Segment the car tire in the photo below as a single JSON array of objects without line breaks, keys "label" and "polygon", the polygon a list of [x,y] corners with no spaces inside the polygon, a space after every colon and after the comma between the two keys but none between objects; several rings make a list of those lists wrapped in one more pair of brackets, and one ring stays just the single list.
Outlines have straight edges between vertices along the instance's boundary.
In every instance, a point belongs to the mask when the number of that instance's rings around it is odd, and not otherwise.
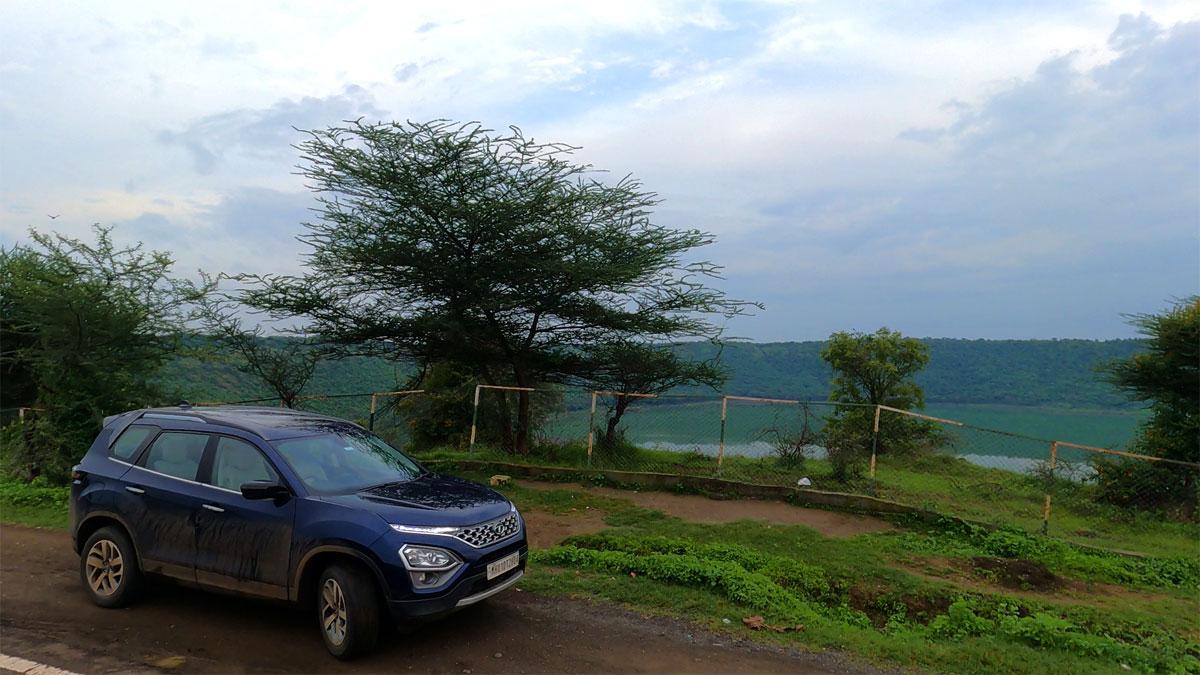
[{"label": "car tire", "polygon": [[135,551],[131,541],[122,529],[110,526],[101,528],[89,536],[81,550],[80,563],[81,580],[93,603],[101,607],[114,608],[126,606],[135,600],[141,591],[143,579]]},{"label": "car tire", "polygon": [[334,563],[325,569],[317,582],[316,597],[318,624],[322,638],[329,652],[338,659],[348,660],[367,653],[375,647],[381,630],[381,609],[375,583],[367,571],[356,565]]}]

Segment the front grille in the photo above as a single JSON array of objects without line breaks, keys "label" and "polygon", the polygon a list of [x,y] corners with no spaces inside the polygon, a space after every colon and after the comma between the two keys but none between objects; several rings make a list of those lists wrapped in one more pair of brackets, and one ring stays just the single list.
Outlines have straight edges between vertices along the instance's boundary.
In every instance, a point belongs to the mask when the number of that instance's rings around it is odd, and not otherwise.
[{"label": "front grille", "polygon": [[483,548],[515,535],[520,529],[517,513],[511,513],[497,519],[476,525],[462,528],[453,535],[475,548]]}]

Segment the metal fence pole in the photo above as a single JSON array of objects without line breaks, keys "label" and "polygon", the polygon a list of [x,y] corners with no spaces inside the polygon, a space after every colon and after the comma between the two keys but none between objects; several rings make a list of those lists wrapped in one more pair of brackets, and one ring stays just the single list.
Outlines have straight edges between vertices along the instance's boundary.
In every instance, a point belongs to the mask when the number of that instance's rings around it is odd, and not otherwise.
[{"label": "metal fence pole", "polygon": [[473,451],[473,447],[476,439],[477,417],[480,398],[481,385],[477,384],[475,389],[472,420],[469,444],[469,451]]},{"label": "metal fence pole", "polygon": [[723,459],[725,447],[727,416],[727,409],[728,397],[723,395],[722,397],[720,435],[718,456],[717,461],[717,474],[720,475],[721,470],[723,463]]},{"label": "metal fence pole", "polygon": [[1047,487],[1044,504],[1043,515],[1042,534],[1048,534],[1049,521],[1051,512],[1051,500],[1050,487],[1051,483],[1054,479],[1054,472],[1056,465],[1058,442],[1054,440],[1050,447],[1049,474],[1047,481]]},{"label": "metal fence pole", "polygon": [[595,424],[594,423],[597,401],[597,391],[591,391],[591,401],[589,422],[587,452],[587,467],[591,468],[593,449]]},{"label": "metal fence pole", "polygon": [[369,412],[368,423],[368,430],[373,430],[376,413],[377,403],[377,393],[372,393],[371,395]]}]

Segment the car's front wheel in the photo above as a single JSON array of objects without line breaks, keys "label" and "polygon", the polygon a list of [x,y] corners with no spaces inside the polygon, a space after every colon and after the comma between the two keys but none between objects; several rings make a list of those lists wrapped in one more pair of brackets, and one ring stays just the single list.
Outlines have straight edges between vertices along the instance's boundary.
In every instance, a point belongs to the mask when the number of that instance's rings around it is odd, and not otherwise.
[{"label": "car's front wheel", "polygon": [[380,604],[373,581],[367,572],[358,566],[335,563],[326,568],[318,581],[317,596],[318,616],[322,637],[329,652],[338,659],[350,659],[368,652],[374,648],[380,632],[381,620]]},{"label": "car's front wheel", "polygon": [[98,530],[89,537],[83,546],[80,567],[82,581],[93,602],[101,607],[114,608],[126,605],[133,601],[140,590],[142,578],[132,543],[124,532],[114,527],[105,527]]}]

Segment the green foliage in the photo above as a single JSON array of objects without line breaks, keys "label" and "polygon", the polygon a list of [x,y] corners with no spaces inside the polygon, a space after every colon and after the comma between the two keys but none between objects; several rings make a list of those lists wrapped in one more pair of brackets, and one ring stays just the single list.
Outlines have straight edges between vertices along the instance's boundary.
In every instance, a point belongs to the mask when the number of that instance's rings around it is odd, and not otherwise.
[{"label": "green foliage", "polygon": [[[720,272],[709,262],[692,262],[694,249],[713,241],[708,233],[657,226],[649,216],[658,200],[630,177],[609,185],[592,178],[592,167],[572,163],[570,145],[534,143],[515,128],[500,134],[476,125],[446,122],[369,124],[360,122],[311,132],[301,145],[301,173],[318,196],[318,216],[301,240],[311,247],[304,276],[242,277],[252,287],[240,300],[276,316],[301,317],[324,342],[357,353],[369,352],[422,364],[452,362],[467,367],[483,382],[528,387],[541,382],[588,381],[595,373],[589,354],[598,344],[653,343],[717,335],[709,316],[738,314],[746,306],[703,284]],[[525,454],[530,450],[530,395],[518,393],[513,422],[503,407],[502,447]]]},{"label": "green foliage", "polygon": [[706,587],[717,591],[736,603],[759,611],[772,620],[794,623],[812,620],[817,616],[816,610],[808,603],[774,583],[764,574],[748,571],[738,563],[716,559],[703,559],[692,555],[670,554],[637,555],[621,551],[582,549],[567,545],[533,553],[535,560],[542,564],[585,567],[613,573],[642,575],[651,579],[689,586]]},{"label": "green foliage", "polygon": [[[590,347],[584,356],[590,363],[585,380],[589,386],[598,391],[613,392],[619,395],[605,394],[605,400],[612,400],[606,411],[605,427],[600,437],[602,444],[608,449],[619,452],[623,446],[618,440],[621,419],[630,406],[644,399],[636,395],[657,395],[679,387],[702,386],[718,391],[729,375],[718,366],[718,357],[704,361],[687,361],[669,347],[627,340],[618,340]],[[634,394],[625,397],[619,394]]]},{"label": "green foliage", "polygon": [[[1146,337],[1147,351],[1108,365],[1106,369],[1112,382],[1134,399],[1150,403],[1151,417],[1142,427],[1133,449],[1139,453],[1183,462],[1200,463],[1200,362],[1200,297],[1193,296],[1160,315],[1137,315],[1131,321]],[[1193,467],[1136,465],[1130,462],[1105,462],[1097,466],[1100,488],[1097,498],[1108,503],[1141,508],[1171,510],[1185,517],[1195,517],[1200,499],[1200,473]]]},{"label": "green foliage", "polygon": [[701,558],[735,563],[749,571],[762,574],[778,585],[791,589],[810,600],[829,600],[835,595],[834,590],[823,569],[791,558],[767,555],[740,545],[719,543],[698,544],[690,540],[655,536],[636,537],[605,532],[593,535],[577,536],[566,539],[564,545],[593,550],[630,552],[637,555],[662,554],[686,555]]},{"label": "green foliage", "polygon": [[68,512],[69,487],[52,485],[43,475],[28,482],[0,477],[0,521],[39,527],[54,527],[63,528],[67,526]]},{"label": "green foliage", "polygon": [[1084,578],[1089,580],[1141,587],[1178,588],[1200,591],[1200,556],[1131,556],[1081,548],[1059,540],[1009,528],[990,529],[948,520],[926,533],[907,533],[898,540],[906,550],[936,555],[949,553],[965,557],[984,555],[1041,562],[1056,573]]},{"label": "green foliage", "polygon": [[289,340],[271,339],[264,336],[266,321],[262,318],[251,328],[246,328],[240,315],[245,309],[229,293],[220,291],[216,282],[206,277],[205,281],[211,288],[205,298],[198,304],[197,317],[206,333],[212,336],[211,344],[217,348],[211,352],[197,352],[203,357],[232,360],[239,370],[255,377],[275,394],[283,405],[289,408],[297,407],[298,399],[312,378],[322,354],[308,337],[295,337]]},{"label": "green foliage", "polygon": [[[1144,671],[1195,671],[1200,645],[1151,624],[1124,619],[1071,604],[1056,605],[978,593],[961,593],[937,609],[944,589],[914,586],[872,556],[881,550],[887,555],[892,537],[880,535],[860,544],[821,539],[804,541],[802,556],[821,561],[821,565],[797,559],[797,554],[768,553],[763,548],[797,551],[796,529],[755,525],[746,538],[757,546],[726,541],[728,532],[751,528],[750,523],[708,527],[669,521],[629,521],[654,532],[681,532],[708,539],[611,531],[569,538],[560,546],[533,554],[534,564],[597,571],[611,580],[622,579],[636,588],[625,600],[656,607],[668,594],[684,607],[702,607],[698,594],[715,594],[734,605],[733,612],[758,612],[777,626],[803,622],[802,643],[883,647],[876,636],[886,636],[892,657],[908,663],[929,663],[930,651],[952,646],[943,663],[965,667],[967,657],[984,659],[971,669],[995,670],[1012,649],[1029,649],[1043,659],[1090,669],[1097,662]],[[939,553],[957,555],[968,539],[976,538],[996,552],[1047,554],[1046,548],[1005,535],[994,536],[953,527],[944,531]],[[611,582],[589,577],[588,588],[616,592]],[[870,599],[863,590],[882,581],[891,589]],[[1009,669],[1037,671],[1039,666],[1031,661]],[[678,590],[658,591],[649,585],[660,581]],[[846,566],[836,574],[820,565]],[[847,582],[860,590],[848,593]]]},{"label": "green foliage", "polygon": [[162,397],[153,377],[174,350],[190,304],[203,291],[170,276],[172,260],[165,252],[143,252],[141,245],[121,247],[112,242],[109,229],[95,227],[94,242],[31,231],[32,243],[0,251],[1,340],[5,379],[4,388],[35,397],[21,403],[41,409],[28,419],[18,441],[4,447],[6,465],[27,476],[45,475],[56,481],[65,481],[67,469],[85,453],[106,415],[146,405]]},{"label": "green foliage", "polygon": [[929,625],[930,633],[936,636],[957,639],[974,636],[984,635],[994,630],[995,626],[994,622],[983,618],[975,614],[970,601],[966,600],[958,600],[950,605],[946,614],[938,616]]},{"label": "green foliage", "polygon": [[[450,363],[436,363],[427,368],[420,382],[423,394],[404,398],[396,403],[399,415],[408,425],[412,444],[415,449],[425,449],[439,446],[466,447],[469,439],[474,387],[474,379],[471,373]],[[486,404],[489,400],[485,402],[484,415],[489,414],[493,408]]]},{"label": "green foliage", "polygon": [[837,332],[831,335],[821,352],[821,357],[833,369],[834,377],[830,400],[871,405],[885,405],[906,410],[924,408],[924,392],[911,378],[929,363],[928,347],[919,340],[903,337],[899,332],[881,328],[872,334]]},{"label": "green foliage", "polygon": [[[821,351],[821,357],[833,368],[834,376],[830,399],[846,403],[874,406],[883,405],[904,410],[922,409],[924,405],[923,389],[912,379],[929,361],[928,347],[919,340],[903,337],[899,332],[881,328],[872,334],[838,332],[832,335]],[[835,479],[844,482],[860,477],[864,462],[873,450],[878,454],[908,454],[938,444],[941,440],[936,428],[930,423],[911,417],[893,417],[874,434],[873,408],[838,408],[826,424],[825,435]]]}]

